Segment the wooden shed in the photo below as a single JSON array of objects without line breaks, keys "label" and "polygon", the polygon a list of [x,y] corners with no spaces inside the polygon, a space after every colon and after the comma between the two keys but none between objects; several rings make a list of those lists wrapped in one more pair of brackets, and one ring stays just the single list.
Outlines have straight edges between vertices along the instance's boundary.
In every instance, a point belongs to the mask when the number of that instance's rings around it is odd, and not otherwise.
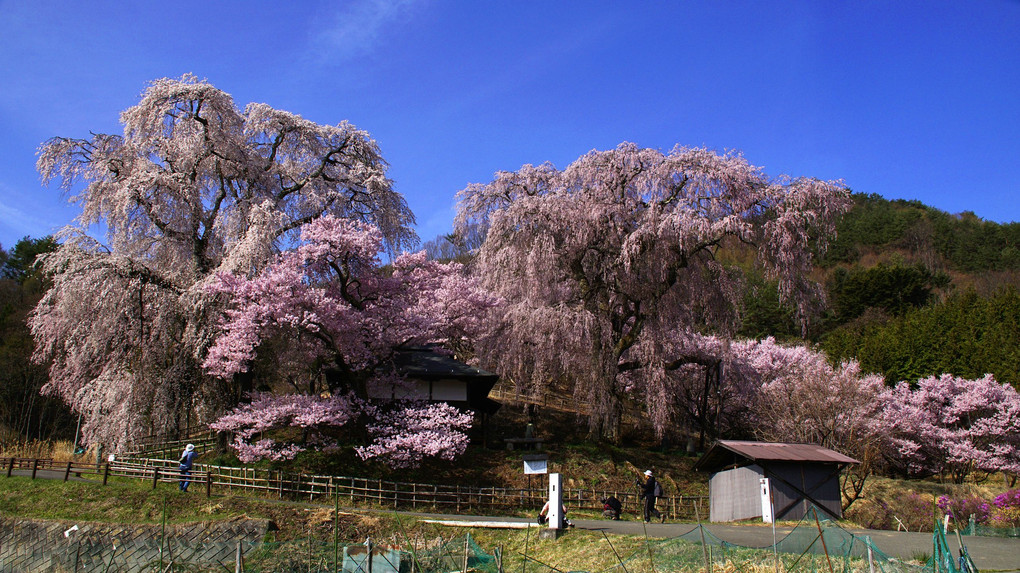
[{"label": "wooden shed", "polygon": [[848,465],[859,463],[857,460],[818,445],[745,441],[717,441],[694,466],[697,471],[710,472],[710,521],[723,522],[763,517],[760,478],[768,478],[771,485],[775,520],[796,520],[802,518],[813,504],[835,519],[841,518],[840,471]]},{"label": "wooden shed", "polygon": [[411,347],[396,352],[393,361],[396,372],[406,378],[407,384],[399,386],[381,386],[368,389],[370,397],[387,399],[412,398],[446,402],[459,408],[473,410],[476,414],[491,415],[500,408],[500,404],[487,396],[498,380],[498,375],[466,364],[430,347]]}]

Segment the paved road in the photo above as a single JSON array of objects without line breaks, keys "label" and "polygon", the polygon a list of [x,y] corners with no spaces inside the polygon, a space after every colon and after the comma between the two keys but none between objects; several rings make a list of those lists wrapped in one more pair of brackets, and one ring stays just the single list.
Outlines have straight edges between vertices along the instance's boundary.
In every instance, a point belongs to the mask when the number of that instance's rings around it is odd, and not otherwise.
[{"label": "paved road", "polygon": [[[967,536],[962,539],[976,565],[982,572],[989,571],[1020,573],[1020,539]],[[696,529],[696,524],[690,523],[643,524],[639,521],[623,520],[619,521],[578,519],[573,521],[577,528],[614,534],[643,535],[658,538],[678,537]],[[907,560],[917,553],[932,554],[932,535],[928,533],[914,533],[872,530],[849,530],[859,537],[870,536],[877,547],[888,556]],[[707,530],[720,539],[740,546],[766,548],[772,547],[772,528],[766,526],[714,524],[706,525]],[[474,522],[482,524],[525,527],[534,520],[523,518],[510,518],[498,516],[473,516],[408,512],[398,512],[405,515],[439,521],[456,522]],[[37,477],[43,479],[63,479],[63,471],[39,470]],[[791,527],[777,527],[777,536],[780,540],[791,531]],[[952,550],[958,551],[956,536],[951,536],[948,541]],[[30,471],[15,470],[14,475],[31,475]],[[380,511],[380,513],[394,513],[391,511]],[[72,473],[70,480],[76,479]]]}]

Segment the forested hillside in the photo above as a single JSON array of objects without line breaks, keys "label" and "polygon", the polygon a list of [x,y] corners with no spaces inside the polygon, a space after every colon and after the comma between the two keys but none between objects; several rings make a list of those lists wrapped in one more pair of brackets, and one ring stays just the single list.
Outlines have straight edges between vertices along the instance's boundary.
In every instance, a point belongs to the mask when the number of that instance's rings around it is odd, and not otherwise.
[{"label": "forested hillside", "polygon": [[[913,201],[887,200],[875,195],[854,194],[854,207],[838,224],[838,236],[816,266],[816,278],[824,284],[828,302],[808,331],[808,338],[817,343],[835,360],[857,358],[864,370],[884,374],[888,383],[945,373],[974,378],[990,373],[998,380],[1020,387],[1020,293],[1020,223],[1000,224],[979,219],[973,213],[949,214]],[[741,334],[759,338],[768,334],[784,340],[800,335],[791,309],[781,303],[761,279],[752,277],[757,286],[745,300],[745,313]]]},{"label": "forested hillside", "polygon": [[1009,272],[1020,269],[1020,223],[1001,224],[982,220],[972,213],[950,214],[924,205],[918,201],[886,200],[876,195],[854,194],[854,208],[843,219],[837,228],[839,234],[821,263],[826,266],[838,264],[855,264],[877,253],[902,253],[930,267],[961,273]]},{"label": "forested hillside", "polygon": [[51,237],[36,239],[25,237],[8,250],[0,247],[0,441],[7,434],[35,439],[71,438],[75,430],[70,410],[58,399],[40,395],[40,390],[47,380],[47,367],[32,362],[30,358],[34,344],[26,322],[27,316],[41,297],[46,284],[34,266],[37,255],[54,250],[56,243]]}]

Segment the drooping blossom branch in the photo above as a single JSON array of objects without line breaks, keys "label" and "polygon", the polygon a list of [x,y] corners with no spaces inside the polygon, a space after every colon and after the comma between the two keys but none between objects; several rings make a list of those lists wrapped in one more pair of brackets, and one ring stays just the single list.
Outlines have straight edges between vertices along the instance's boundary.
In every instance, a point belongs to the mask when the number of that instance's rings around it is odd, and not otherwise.
[{"label": "drooping blossom branch", "polygon": [[[543,393],[554,385],[571,387],[577,399],[591,405],[589,423],[594,434],[612,438],[618,436],[622,400],[630,399],[627,388],[639,380],[652,397],[669,395],[667,387],[654,388],[665,365],[673,365],[680,358],[669,345],[657,344],[675,332],[723,333],[734,330],[736,304],[741,294],[741,273],[716,258],[723,246],[743,246],[806,316],[819,289],[807,278],[813,256],[833,233],[836,219],[851,206],[847,189],[839,182],[787,177],[770,178],[739,155],[679,146],[666,153],[625,143],[612,150],[589,152],[561,170],[547,164],[498,173],[489,184],[472,184],[460,192],[456,224],[460,230],[483,229],[487,235],[473,267],[484,284],[507,299],[507,310],[488,339],[478,345],[484,365],[513,380],[523,392]],[[666,417],[650,412],[659,431]],[[653,400],[643,404],[653,412],[657,407]]]}]

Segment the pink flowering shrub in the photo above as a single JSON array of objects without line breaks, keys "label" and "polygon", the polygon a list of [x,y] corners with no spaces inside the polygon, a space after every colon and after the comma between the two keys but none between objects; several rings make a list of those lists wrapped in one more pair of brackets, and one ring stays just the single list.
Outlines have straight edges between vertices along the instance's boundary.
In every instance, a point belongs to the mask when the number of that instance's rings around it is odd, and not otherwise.
[{"label": "pink flowering shrub", "polygon": [[[231,445],[242,462],[249,463],[264,459],[276,461],[293,459],[297,454],[310,448],[327,450],[341,447],[335,436],[345,426],[367,427],[371,442],[368,446],[355,446],[355,452],[363,459],[377,459],[393,468],[415,468],[427,458],[453,460],[464,452],[469,441],[466,431],[471,427],[472,413],[461,411],[445,403],[401,402],[382,407],[351,395],[331,397],[296,395],[275,396],[268,393],[254,395],[251,403],[240,406],[210,425],[213,430],[234,433],[234,439]],[[294,439],[295,430],[299,430],[300,439]]]},{"label": "pink flowering shrub", "polygon": [[240,462],[249,463],[262,459],[279,460],[291,459],[306,448],[296,444],[279,441],[267,437],[287,428],[301,428],[304,433],[313,435],[312,442],[324,446],[330,446],[336,443],[326,438],[325,433],[332,429],[342,427],[359,416],[364,404],[361,400],[352,395],[323,398],[317,396],[297,395],[276,396],[268,393],[255,394],[250,403],[242,405],[209,425],[215,431],[234,433],[234,439],[231,445],[236,451]]},{"label": "pink flowering shrub", "polygon": [[354,448],[362,459],[379,458],[393,468],[411,468],[419,466],[426,457],[433,457],[450,461],[463,454],[468,444],[468,437],[465,431],[471,427],[472,413],[464,413],[445,403],[428,404],[404,404],[380,414],[374,423],[367,426],[373,441],[369,446]]},{"label": "pink flowering shrub", "polygon": [[986,500],[980,497],[976,496],[952,497],[943,495],[937,498],[937,506],[944,514],[950,516],[951,519],[962,525],[968,523],[971,515],[973,515],[977,524],[984,524],[989,520],[991,504]]},{"label": "pink flowering shrub", "polygon": [[997,496],[993,501],[993,506],[991,510],[990,523],[995,526],[1000,527],[1020,527],[1020,489],[1013,489]]}]

